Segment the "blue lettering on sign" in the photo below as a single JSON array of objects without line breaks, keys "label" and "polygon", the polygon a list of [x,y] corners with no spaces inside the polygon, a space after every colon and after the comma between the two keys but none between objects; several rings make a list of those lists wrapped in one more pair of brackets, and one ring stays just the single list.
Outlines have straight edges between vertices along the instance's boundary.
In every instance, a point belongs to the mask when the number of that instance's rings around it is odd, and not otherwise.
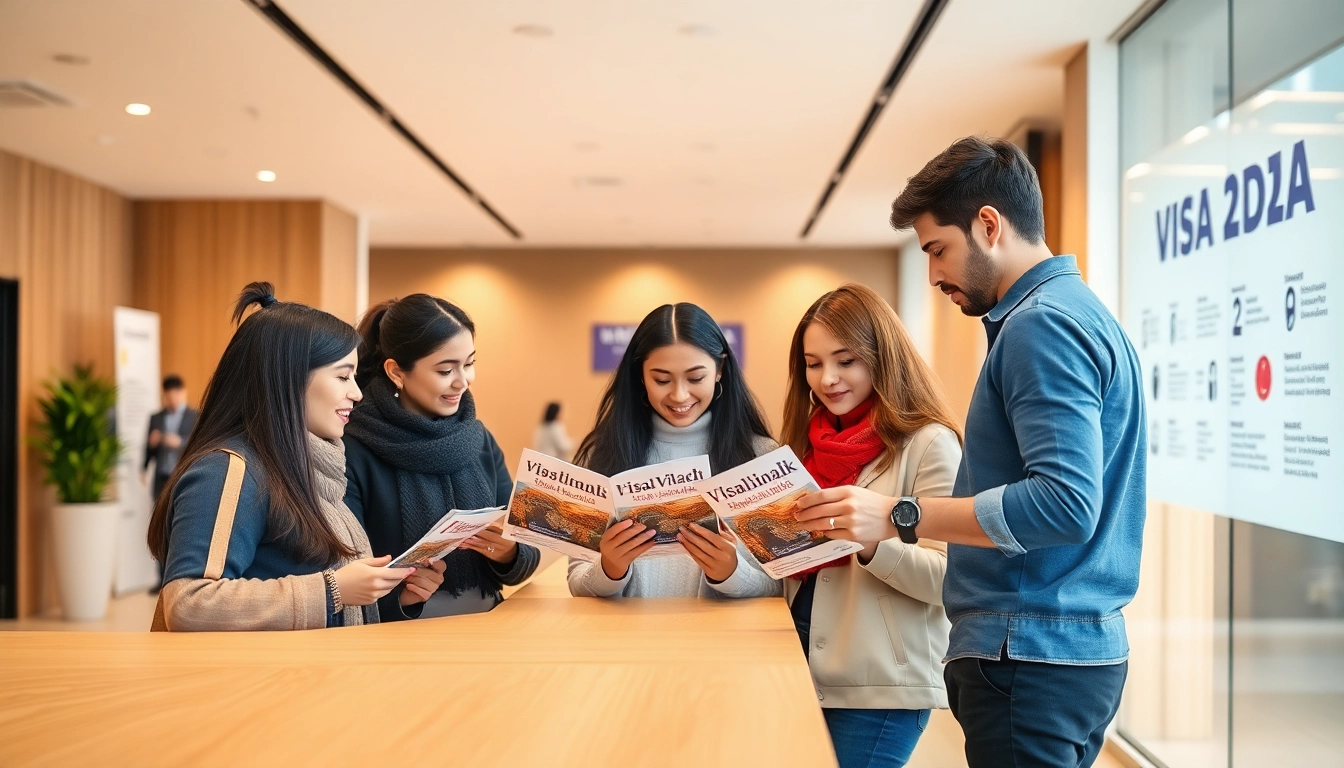
[{"label": "blue lettering on sign", "polygon": [[[1304,139],[1293,144],[1287,175],[1286,194],[1284,188],[1283,152],[1276,152],[1268,157],[1264,169],[1258,164],[1249,165],[1239,174],[1228,174],[1223,185],[1224,196],[1228,199],[1228,210],[1222,228],[1223,241],[1230,240],[1258,229],[1262,223],[1272,226],[1291,219],[1296,213],[1308,214],[1316,211]],[[1188,255],[1206,245],[1212,247],[1216,240],[1208,188],[1199,191],[1197,209],[1193,193],[1154,212],[1160,262]]]}]

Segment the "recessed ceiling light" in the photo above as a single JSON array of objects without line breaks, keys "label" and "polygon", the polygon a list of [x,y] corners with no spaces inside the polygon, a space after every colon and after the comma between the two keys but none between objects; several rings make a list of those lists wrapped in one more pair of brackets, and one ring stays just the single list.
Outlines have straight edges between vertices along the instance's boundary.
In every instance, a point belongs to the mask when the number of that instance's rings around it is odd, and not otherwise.
[{"label": "recessed ceiling light", "polygon": [[704,24],[687,24],[678,28],[678,33],[684,36],[700,38],[712,37],[714,34],[714,29],[708,25]]},{"label": "recessed ceiling light", "polygon": [[513,33],[524,36],[541,38],[552,36],[553,32],[551,27],[539,24],[521,24],[516,26],[512,29]]},{"label": "recessed ceiling light", "polygon": [[144,116],[151,113],[151,107],[142,103],[131,103],[126,105],[125,110],[127,113],[135,116]]},{"label": "recessed ceiling light", "polygon": [[86,65],[90,63],[90,58],[81,55],[68,53],[57,53],[51,57],[53,61],[63,64],[81,66]]},{"label": "recessed ceiling light", "polygon": [[715,143],[704,141],[693,143],[692,145],[692,149],[703,152],[711,152],[715,151],[716,147]]},{"label": "recessed ceiling light", "polygon": [[257,172],[256,177],[259,181],[268,183],[276,181],[277,176],[275,172],[270,170],[262,170]]},{"label": "recessed ceiling light", "polygon": [[596,151],[600,148],[598,143],[594,141],[579,141],[574,144],[574,149],[587,152]]},{"label": "recessed ceiling light", "polygon": [[100,146],[111,146],[119,142],[115,136],[104,134],[94,137],[94,142]]}]

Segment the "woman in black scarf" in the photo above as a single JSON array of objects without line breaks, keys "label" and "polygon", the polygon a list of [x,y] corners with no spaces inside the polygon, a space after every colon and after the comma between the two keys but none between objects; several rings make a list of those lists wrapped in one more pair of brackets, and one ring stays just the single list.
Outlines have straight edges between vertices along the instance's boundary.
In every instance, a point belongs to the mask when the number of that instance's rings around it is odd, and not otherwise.
[{"label": "woman in black scarf", "polygon": [[[477,418],[470,387],[475,378],[474,324],[462,309],[444,300],[424,294],[414,294],[373,307],[360,323],[358,383],[364,391],[364,402],[354,410],[345,432],[347,488],[345,503],[364,525],[375,551],[403,552],[450,509],[475,509],[506,504],[513,486],[501,451],[492,435]],[[477,534],[444,559],[444,580],[438,591],[424,603],[424,617],[485,612],[502,601],[501,586],[519,584],[535,571],[540,557],[536,548],[504,539],[496,526]],[[384,621],[400,618],[402,610],[386,610]],[[391,606],[401,598],[397,591],[383,598]]]}]

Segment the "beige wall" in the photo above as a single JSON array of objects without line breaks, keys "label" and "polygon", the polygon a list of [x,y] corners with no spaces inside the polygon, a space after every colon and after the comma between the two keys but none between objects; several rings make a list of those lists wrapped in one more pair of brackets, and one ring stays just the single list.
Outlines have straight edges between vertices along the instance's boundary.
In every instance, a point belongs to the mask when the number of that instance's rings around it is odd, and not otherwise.
[{"label": "beige wall", "polygon": [[93,363],[98,374],[113,377],[113,307],[131,304],[131,204],[115,193],[58,170],[0,151],[0,276],[20,281],[19,386],[18,548],[19,582],[18,609],[21,616],[34,614],[55,602],[48,528],[54,493],[44,485],[35,452],[24,443],[40,413],[36,400],[43,392],[42,383],[57,375],[69,375],[75,363]]},{"label": "beige wall", "polygon": [[530,440],[547,401],[558,400],[564,404],[563,419],[576,441],[590,429],[608,374],[591,372],[591,326],[595,323],[636,323],[649,311],[664,303],[687,301],[699,304],[721,323],[744,323],[746,379],[764,405],[773,430],[778,430],[785,386],[788,344],[799,317],[817,297],[849,280],[868,284],[895,306],[897,291],[897,263],[895,250],[642,250],[638,251],[373,249],[370,259],[370,304],[420,291],[442,296],[462,306],[477,323],[478,377],[475,389],[480,417],[500,441],[510,466]]}]

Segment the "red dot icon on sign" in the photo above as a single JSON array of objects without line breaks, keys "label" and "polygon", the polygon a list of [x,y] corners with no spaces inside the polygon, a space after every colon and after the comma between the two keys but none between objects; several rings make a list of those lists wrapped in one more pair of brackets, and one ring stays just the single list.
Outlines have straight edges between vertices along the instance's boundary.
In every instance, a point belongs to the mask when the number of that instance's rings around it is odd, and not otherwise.
[{"label": "red dot icon on sign", "polygon": [[1256,369],[1256,389],[1258,397],[1263,401],[1267,399],[1271,390],[1272,375],[1270,361],[1266,356],[1261,356],[1258,361]]}]

